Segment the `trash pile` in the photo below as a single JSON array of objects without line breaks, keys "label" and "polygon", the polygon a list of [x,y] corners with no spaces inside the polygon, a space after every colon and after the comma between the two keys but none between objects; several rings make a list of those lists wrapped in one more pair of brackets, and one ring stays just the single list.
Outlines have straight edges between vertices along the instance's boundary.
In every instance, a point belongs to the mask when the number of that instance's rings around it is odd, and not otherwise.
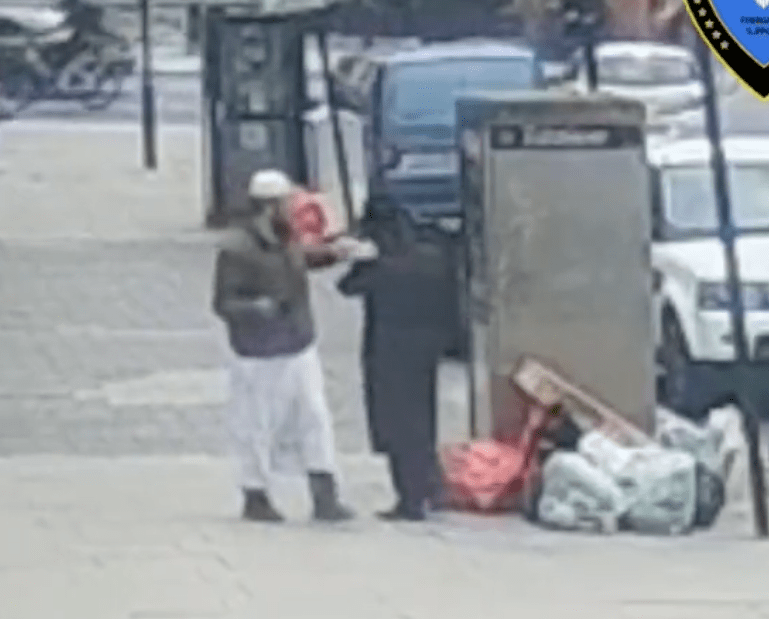
[{"label": "trash pile", "polygon": [[611,533],[623,531],[663,535],[678,535],[713,526],[726,501],[726,483],[741,444],[740,412],[731,407],[714,410],[705,425],[698,425],[662,407],[656,410],[654,439],[559,373],[534,358],[521,359],[510,381],[522,408],[523,430],[517,437],[478,441],[445,447],[440,456],[449,503],[455,508],[491,512],[519,509],[531,520],[547,528]]}]

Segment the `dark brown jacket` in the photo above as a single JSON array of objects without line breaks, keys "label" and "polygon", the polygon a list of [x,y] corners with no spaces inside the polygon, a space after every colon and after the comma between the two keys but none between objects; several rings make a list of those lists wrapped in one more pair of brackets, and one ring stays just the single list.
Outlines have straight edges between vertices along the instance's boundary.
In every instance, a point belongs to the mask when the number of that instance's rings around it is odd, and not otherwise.
[{"label": "dark brown jacket", "polygon": [[[310,303],[308,268],[318,268],[332,264],[336,259],[334,253],[325,248],[307,249],[292,243],[270,243],[250,230],[242,228],[228,233],[216,260],[213,300],[213,311],[227,323],[231,347],[237,355],[249,357],[274,357],[300,353],[315,340],[315,332]],[[255,302],[258,298],[269,300],[272,310],[260,309]]]}]

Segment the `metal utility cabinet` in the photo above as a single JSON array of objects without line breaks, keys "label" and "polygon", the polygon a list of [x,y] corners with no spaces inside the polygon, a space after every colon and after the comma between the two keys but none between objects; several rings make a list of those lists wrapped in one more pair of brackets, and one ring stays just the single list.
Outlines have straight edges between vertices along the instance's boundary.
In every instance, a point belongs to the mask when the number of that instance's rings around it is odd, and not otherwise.
[{"label": "metal utility cabinet", "polygon": [[306,170],[302,134],[302,114],[306,104],[304,89],[303,35],[300,24],[286,16],[263,15],[258,9],[252,12],[242,7],[219,7],[207,11],[204,44],[204,164],[208,173],[204,189],[207,205],[207,219],[211,224],[224,223],[247,207],[247,184],[254,171],[272,167],[284,170],[298,182],[306,182]]},{"label": "metal utility cabinet", "polygon": [[644,112],[641,104],[598,96],[577,97],[544,93],[476,94],[458,101],[458,138],[462,152],[462,196],[467,237],[467,285],[470,343],[471,419],[475,436],[489,436],[511,430],[504,392],[509,393],[508,377],[517,358],[529,353],[551,363],[644,430],[651,430],[655,393],[651,312],[650,225],[650,185],[644,150]]}]

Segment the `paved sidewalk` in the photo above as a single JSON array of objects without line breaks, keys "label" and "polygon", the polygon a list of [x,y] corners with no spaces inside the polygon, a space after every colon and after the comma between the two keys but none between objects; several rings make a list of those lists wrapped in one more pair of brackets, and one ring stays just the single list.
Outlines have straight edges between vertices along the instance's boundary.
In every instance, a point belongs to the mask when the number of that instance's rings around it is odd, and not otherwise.
[{"label": "paved sidewalk", "polygon": [[[188,54],[177,46],[161,46],[156,46],[151,50],[152,58],[153,71],[155,75],[200,75],[202,69],[201,64],[201,56],[198,54]],[[141,71],[142,55],[142,49],[140,44],[134,45],[134,54],[137,60],[137,71]]]},{"label": "paved sidewalk", "polygon": [[308,524],[308,503],[302,479],[282,478],[275,495],[290,519],[286,525],[256,525],[236,521],[238,505],[226,462],[201,457],[105,459],[32,457],[0,461],[0,614],[5,619],[252,619],[259,616],[274,619],[465,619],[481,615],[489,619],[560,619],[584,616],[600,619],[757,619],[769,616],[769,592],[766,587],[768,544],[715,532],[685,538],[663,539],[622,536],[608,538],[541,531],[517,519],[446,516],[433,523],[392,525],[378,523],[368,514],[389,504],[390,496],[382,463],[370,458],[345,458],[345,493],[361,511],[361,519],[338,527]]},{"label": "paved sidewalk", "polygon": [[199,130],[160,127],[158,145],[158,170],[150,171],[142,168],[141,132],[139,126],[124,128],[57,124],[55,128],[42,123],[28,127],[21,123],[8,122],[0,125],[0,239],[5,243],[16,241],[132,241],[159,238],[200,237],[204,215],[202,200],[202,146]]},{"label": "paved sidewalk", "polygon": [[[42,123],[34,127],[13,124],[3,129],[0,157],[0,341],[0,451],[0,455],[39,453],[106,455],[196,453],[221,454],[223,449],[223,408],[227,398],[223,328],[209,310],[215,235],[202,229],[200,140],[195,130],[161,131],[159,170],[153,173],[141,170],[139,130],[93,127],[52,128]],[[329,399],[334,414],[339,449],[356,453],[366,448],[359,365],[361,310],[357,302],[340,297],[334,286],[342,271],[334,268],[313,278],[313,292]],[[462,368],[450,368],[444,401],[460,401],[459,409],[449,403],[443,424],[444,436],[461,436],[467,426],[462,399]]]},{"label": "paved sidewalk", "polygon": [[[330,271],[312,281],[324,367],[344,471],[344,493],[364,517],[339,529],[306,524],[308,504],[303,479],[280,478],[275,496],[292,520],[282,528],[247,525],[234,519],[239,508],[222,442],[222,407],[227,397],[220,325],[211,317],[209,294],[214,236],[202,230],[198,137],[194,131],[164,131],[159,172],[147,173],[139,168],[139,133],[134,131],[3,129],[0,174],[0,454],[0,484],[0,619],[303,619],[466,619],[481,613],[487,618],[550,619],[589,615],[596,619],[721,619],[769,617],[765,574],[769,545],[753,541],[743,475],[736,475],[729,508],[712,531],[685,538],[598,537],[542,531],[514,518],[475,518],[451,514],[425,525],[386,526],[368,515],[393,499],[382,461],[367,455],[358,366],[361,308],[333,292],[338,272]],[[461,437],[466,426],[461,367],[443,373],[441,423],[444,440]]]},{"label": "paved sidewalk", "polygon": [[166,52],[162,48],[153,52],[153,71],[155,75],[181,75],[200,76],[202,71],[201,57],[198,55],[183,55],[176,53]]}]

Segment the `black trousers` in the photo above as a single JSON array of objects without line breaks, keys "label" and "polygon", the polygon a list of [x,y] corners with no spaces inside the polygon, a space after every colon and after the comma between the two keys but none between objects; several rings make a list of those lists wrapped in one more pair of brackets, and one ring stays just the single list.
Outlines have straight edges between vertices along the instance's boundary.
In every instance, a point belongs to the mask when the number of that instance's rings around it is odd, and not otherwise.
[{"label": "black trousers", "polygon": [[377,338],[375,356],[368,369],[373,373],[367,378],[375,385],[377,414],[387,418],[379,420],[380,438],[383,449],[389,457],[392,480],[401,507],[411,510],[421,510],[427,500],[435,494],[438,475],[436,457],[437,416],[436,397],[437,369],[445,340],[444,335],[431,329],[392,329],[385,337]]}]

